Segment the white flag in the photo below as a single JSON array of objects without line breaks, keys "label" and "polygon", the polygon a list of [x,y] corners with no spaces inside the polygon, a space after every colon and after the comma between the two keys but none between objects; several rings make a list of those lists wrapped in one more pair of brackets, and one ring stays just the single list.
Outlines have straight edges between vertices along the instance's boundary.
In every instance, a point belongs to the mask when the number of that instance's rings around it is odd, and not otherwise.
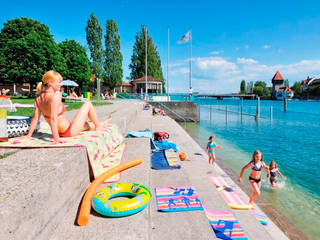
[{"label": "white flag", "polygon": [[180,44],[188,42],[191,40],[191,30],[189,30],[186,34],[179,39],[178,44]]}]

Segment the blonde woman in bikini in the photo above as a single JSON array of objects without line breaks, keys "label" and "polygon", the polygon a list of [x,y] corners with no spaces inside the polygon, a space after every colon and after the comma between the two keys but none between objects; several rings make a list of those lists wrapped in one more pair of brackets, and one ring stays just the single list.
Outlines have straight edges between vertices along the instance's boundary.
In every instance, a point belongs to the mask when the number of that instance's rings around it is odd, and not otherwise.
[{"label": "blonde woman in bikini", "polygon": [[240,173],[240,175],[238,179],[239,182],[242,182],[242,177],[246,169],[251,168],[251,173],[249,177],[249,182],[251,187],[253,191],[252,196],[251,194],[249,202],[252,206],[253,204],[255,199],[260,195],[261,183],[261,177],[262,169],[264,169],[268,176],[269,170],[268,166],[264,163],[262,153],[258,150],[257,150],[252,154],[252,159],[248,164],[243,167]]},{"label": "blonde woman in bikini", "polygon": [[[39,95],[35,100],[35,109],[33,118],[27,135],[20,138],[29,138],[31,137],[42,113],[47,122],[51,127],[54,143],[61,143],[65,142],[60,137],[69,137],[78,135],[81,131],[94,130],[104,130],[107,128],[109,120],[111,119],[111,115],[103,122],[99,123],[95,110],[90,102],[85,102],[79,110],[74,118],[71,122],[66,118],[64,117],[65,107],[62,103],[62,95],[59,91],[61,87],[62,77],[59,73],[51,70],[47,72],[43,75],[42,82],[39,83],[37,87],[37,92]],[[92,121],[90,122],[86,121],[88,117]]]}]

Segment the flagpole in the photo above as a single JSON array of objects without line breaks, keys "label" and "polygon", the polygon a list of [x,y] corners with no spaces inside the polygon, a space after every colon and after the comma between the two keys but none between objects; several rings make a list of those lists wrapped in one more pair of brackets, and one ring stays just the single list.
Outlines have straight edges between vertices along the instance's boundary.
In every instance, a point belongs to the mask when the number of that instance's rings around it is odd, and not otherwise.
[{"label": "flagpole", "polygon": [[167,57],[167,93],[168,99],[167,99],[169,102],[169,66],[170,50],[170,40],[169,35],[170,31],[168,26],[168,42]]},{"label": "flagpole", "polygon": [[190,28],[190,50],[189,65],[189,89],[192,89],[192,65],[191,61],[192,57],[192,31]]},{"label": "flagpole", "polygon": [[148,90],[147,81],[147,29],[145,26],[145,77],[146,75],[145,80],[145,92],[147,95]]}]

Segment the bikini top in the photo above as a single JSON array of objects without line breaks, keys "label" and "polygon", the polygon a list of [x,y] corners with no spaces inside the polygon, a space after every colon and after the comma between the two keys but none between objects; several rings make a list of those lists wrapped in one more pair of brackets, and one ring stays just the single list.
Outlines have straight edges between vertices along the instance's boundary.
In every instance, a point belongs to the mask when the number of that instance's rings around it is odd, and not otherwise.
[{"label": "bikini top", "polygon": [[252,161],[251,164],[253,165],[252,170],[257,171],[261,171],[263,167],[262,162],[260,166],[261,167],[257,167],[256,163],[255,165],[255,162]]},{"label": "bikini top", "polygon": [[[62,103],[62,108],[59,114],[57,115],[60,116],[64,113],[66,109],[64,105]],[[51,116],[45,115],[43,114],[44,117],[48,119],[52,117]],[[44,91],[44,93],[43,91],[44,95],[48,92]]]},{"label": "bikini top", "polygon": [[274,168],[276,169],[272,169],[270,170],[270,174],[272,177],[276,177],[277,176],[278,168]]},{"label": "bikini top", "polygon": [[209,149],[214,148],[215,148],[215,142],[211,143],[212,142],[208,142],[208,147]]},{"label": "bikini top", "polygon": [[[62,108],[59,114],[57,115],[60,116],[64,113],[66,109],[64,105],[62,103]],[[49,119],[51,116],[46,115],[42,115],[46,118]]]}]

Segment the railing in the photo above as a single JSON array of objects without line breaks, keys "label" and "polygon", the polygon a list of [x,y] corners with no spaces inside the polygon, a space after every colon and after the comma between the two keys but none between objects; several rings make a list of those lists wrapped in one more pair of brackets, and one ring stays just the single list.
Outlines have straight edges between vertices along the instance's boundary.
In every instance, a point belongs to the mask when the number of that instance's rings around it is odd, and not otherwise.
[{"label": "railing", "polygon": [[162,103],[160,103],[161,106],[172,113],[179,118],[183,120],[184,124],[185,129],[186,127],[186,119],[177,113],[173,110],[168,107]]}]

